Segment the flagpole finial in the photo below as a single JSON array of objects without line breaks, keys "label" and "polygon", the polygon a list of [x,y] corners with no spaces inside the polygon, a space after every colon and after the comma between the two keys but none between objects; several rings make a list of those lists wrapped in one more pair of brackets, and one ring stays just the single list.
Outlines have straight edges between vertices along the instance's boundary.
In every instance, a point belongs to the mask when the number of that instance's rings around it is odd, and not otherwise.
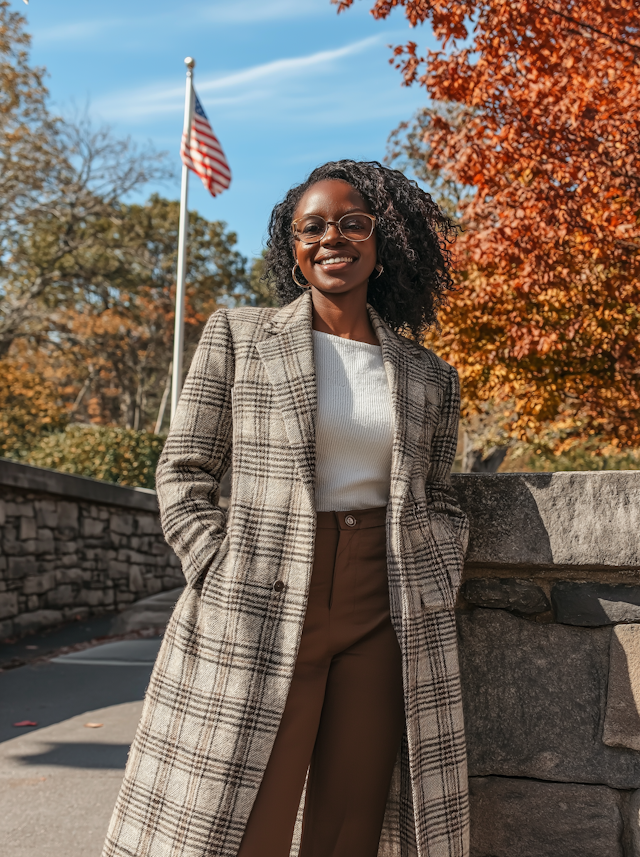
[{"label": "flagpole finial", "polygon": [[185,64],[190,70],[193,69],[196,63],[195,61],[196,60],[191,57],[187,57],[183,60]]}]

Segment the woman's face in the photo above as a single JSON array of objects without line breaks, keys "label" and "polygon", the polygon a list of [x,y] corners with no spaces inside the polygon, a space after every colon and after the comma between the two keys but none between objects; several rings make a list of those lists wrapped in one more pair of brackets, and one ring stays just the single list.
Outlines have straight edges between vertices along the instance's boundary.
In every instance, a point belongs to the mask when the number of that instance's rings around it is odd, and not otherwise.
[{"label": "woman's face", "polygon": [[[377,255],[375,229],[370,237],[363,241],[348,240],[341,235],[335,223],[331,223],[322,239],[318,243],[306,244],[299,238],[295,239],[294,253],[298,264],[307,282],[322,292],[345,293],[366,285],[376,265]],[[346,182],[338,180],[323,180],[310,187],[299,201],[294,213],[294,222],[310,215],[318,215],[326,221],[338,222],[346,214],[371,214],[370,208],[358,191]]]}]

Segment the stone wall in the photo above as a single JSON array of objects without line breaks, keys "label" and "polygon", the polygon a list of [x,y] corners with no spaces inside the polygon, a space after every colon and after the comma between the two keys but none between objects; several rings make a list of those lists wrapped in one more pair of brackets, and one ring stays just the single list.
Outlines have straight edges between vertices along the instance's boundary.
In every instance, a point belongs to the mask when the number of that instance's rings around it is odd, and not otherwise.
[{"label": "stone wall", "polygon": [[471,520],[471,534],[458,613],[463,694],[469,758],[473,857],[640,857],[640,475],[635,472],[469,475],[454,477],[455,488]]},{"label": "stone wall", "polygon": [[[454,477],[455,488],[472,524],[458,613],[463,696],[469,760],[473,857],[640,857],[640,474],[633,472],[537,474],[467,474]],[[179,564],[161,536],[154,492],[129,489],[0,460],[0,639],[80,615],[122,608],[134,600],[184,584]]]},{"label": "stone wall", "polygon": [[142,489],[132,489],[0,459],[0,640],[52,626],[70,619],[121,609],[131,602],[148,595],[184,584],[179,561],[165,543],[160,527],[155,492]]}]

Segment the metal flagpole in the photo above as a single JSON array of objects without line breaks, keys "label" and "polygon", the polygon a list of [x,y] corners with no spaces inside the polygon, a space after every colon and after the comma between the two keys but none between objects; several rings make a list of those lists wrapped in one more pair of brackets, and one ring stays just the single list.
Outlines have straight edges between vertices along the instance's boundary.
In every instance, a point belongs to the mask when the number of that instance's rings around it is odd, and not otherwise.
[{"label": "metal flagpole", "polygon": [[[184,328],[186,261],[188,225],[188,188],[189,168],[183,163],[182,172],[178,245],[177,278],[176,292],[172,387],[171,388],[171,419],[176,412],[182,384]],[[192,81],[195,60],[188,56],[184,61],[187,67],[184,121],[183,131],[189,142],[194,103],[194,93]]]}]

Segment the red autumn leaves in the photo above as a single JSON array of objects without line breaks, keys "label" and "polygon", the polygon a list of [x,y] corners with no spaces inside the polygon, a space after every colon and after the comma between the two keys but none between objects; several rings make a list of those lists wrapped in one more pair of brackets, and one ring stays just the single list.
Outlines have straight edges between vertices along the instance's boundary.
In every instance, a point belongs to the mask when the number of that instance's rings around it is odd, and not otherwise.
[{"label": "red autumn leaves", "polygon": [[559,419],[571,423],[573,435],[598,435],[617,446],[640,445],[640,11],[635,0],[506,1],[498,0],[379,0],[372,9],[374,16],[385,18],[394,6],[401,6],[413,25],[429,21],[444,50],[421,53],[416,42],[395,48],[393,60],[407,83],[422,85],[432,101],[454,103],[462,112],[454,124],[444,115],[433,115],[423,129],[427,166],[473,190],[461,213],[464,231],[459,242],[460,288],[443,317],[443,333],[434,338],[434,346],[460,369],[468,405],[488,400],[509,402],[512,433],[524,437]]}]

